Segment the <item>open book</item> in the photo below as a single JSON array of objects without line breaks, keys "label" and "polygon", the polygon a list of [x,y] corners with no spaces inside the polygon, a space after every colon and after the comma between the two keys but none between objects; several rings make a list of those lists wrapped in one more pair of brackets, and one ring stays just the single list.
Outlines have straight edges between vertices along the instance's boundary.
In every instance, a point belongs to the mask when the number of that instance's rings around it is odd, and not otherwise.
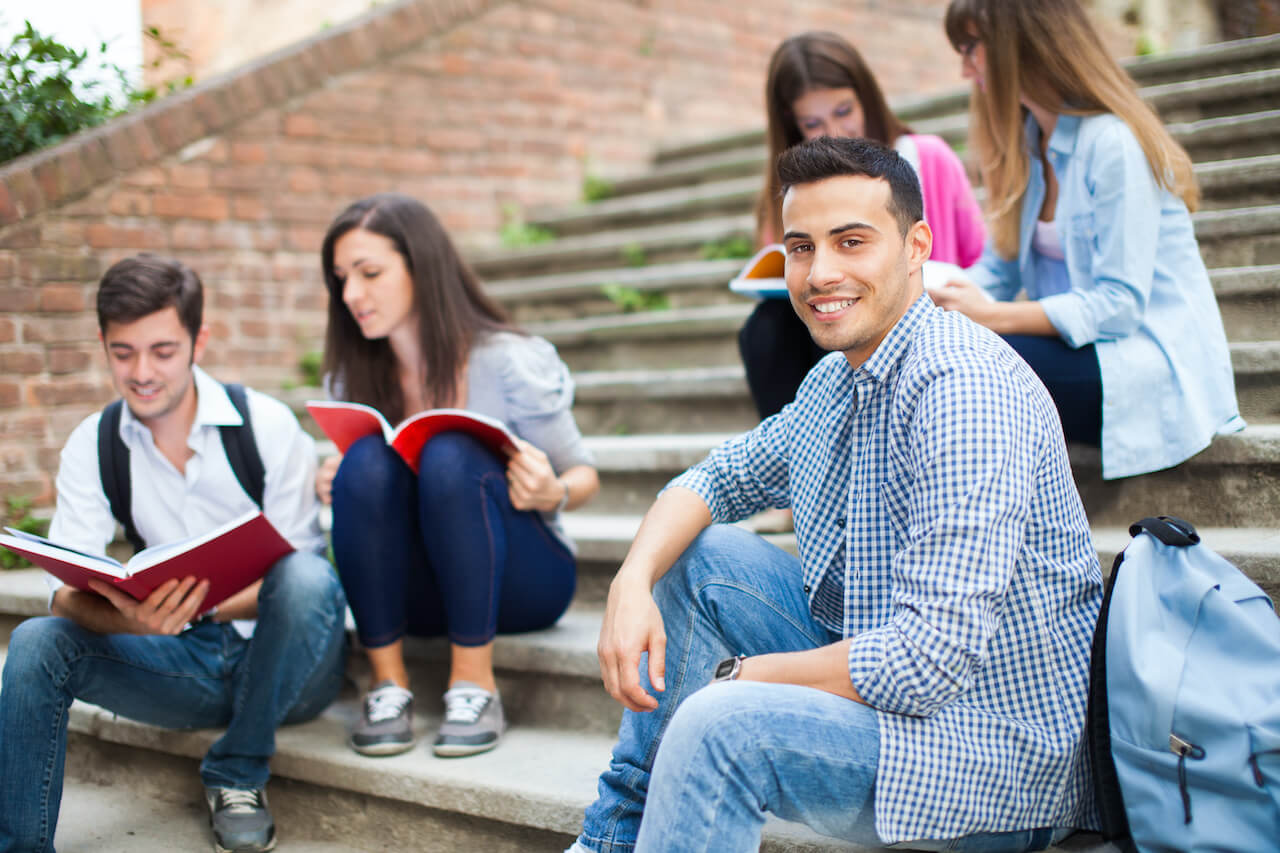
[{"label": "open book", "polygon": [[88,554],[61,546],[43,537],[8,528],[8,535],[0,534],[0,545],[20,554],[69,585],[90,592],[89,580],[99,580],[141,600],[166,581],[190,576],[211,581],[202,608],[207,611],[259,579],[282,557],[294,550],[260,511],[253,510],[199,536],[143,549],[123,564],[109,557]]},{"label": "open book", "polygon": [[337,446],[340,452],[345,453],[352,443],[366,436],[380,434],[417,474],[422,447],[432,438],[445,431],[463,431],[477,439],[502,458],[517,450],[515,437],[501,421],[461,409],[446,408],[427,410],[409,417],[393,429],[379,411],[366,405],[348,402],[312,400],[306,403],[307,408],[321,429]]},{"label": "open book", "polygon": [[[789,299],[785,281],[785,250],[781,244],[772,244],[762,248],[747,262],[739,273],[728,285],[731,291],[761,299]],[[962,268],[955,264],[943,261],[927,260],[922,271],[926,291],[940,289],[952,280],[971,281]]]}]

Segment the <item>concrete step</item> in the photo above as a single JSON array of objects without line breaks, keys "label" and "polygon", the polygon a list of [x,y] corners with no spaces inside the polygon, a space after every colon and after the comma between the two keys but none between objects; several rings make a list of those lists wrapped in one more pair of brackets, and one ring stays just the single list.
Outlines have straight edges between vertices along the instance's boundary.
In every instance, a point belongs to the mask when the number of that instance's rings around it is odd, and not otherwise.
[{"label": "concrete step", "polygon": [[692,260],[702,257],[705,249],[729,240],[751,241],[754,229],[753,218],[748,214],[716,217],[687,223],[663,224],[570,237],[520,249],[474,255],[469,260],[481,277],[488,280],[523,277],[544,273],[567,273],[576,271]]},{"label": "concrete step", "polygon": [[1144,99],[1159,112],[1165,122],[1181,122],[1274,109],[1280,94],[1280,68],[1271,67],[1262,69],[1190,80],[1183,80],[1141,88],[1140,92]]},{"label": "concrete step", "polygon": [[[315,721],[279,729],[269,793],[281,840],[279,850],[408,850],[439,851],[468,850],[557,853],[567,847],[580,829],[584,808],[595,798],[595,778],[607,766],[615,735],[514,725],[494,751],[464,759],[435,759],[423,745],[403,755],[376,759],[357,755],[346,746],[346,731],[359,712],[358,695],[351,689]],[[169,731],[121,718],[95,706],[77,701],[69,713],[68,790],[58,830],[59,849],[86,851],[204,849],[208,840],[197,763],[220,732],[215,730]],[[827,853],[870,850],[819,836],[802,826],[770,818],[761,849],[767,853]],[[414,728],[425,741],[440,723],[438,715],[417,714]],[[1092,850],[1097,837],[1082,835],[1062,849]]]},{"label": "concrete step", "polygon": [[[543,212],[530,221],[564,236],[579,235],[607,230],[638,227],[658,222],[690,221],[724,214],[750,212],[763,185],[760,174],[699,183],[691,186],[660,190],[592,203],[581,203]],[[1195,169],[1206,208],[1218,209],[1280,202],[1280,154],[1267,154],[1253,157],[1222,159],[1196,164]]]},{"label": "concrete step", "polygon": [[[1148,515],[1175,515],[1207,527],[1280,527],[1280,425],[1258,424],[1236,434],[1218,436],[1208,448],[1175,468],[1124,480],[1102,481],[1100,474],[1100,455],[1095,448],[1070,447],[1073,470],[1092,524],[1099,526],[1125,525]],[[702,459],[712,448],[733,434],[696,433],[588,437],[587,442],[595,454],[602,481],[601,494],[590,504],[593,514],[639,514],[645,511],[661,488],[673,477]]]},{"label": "concrete step", "polygon": [[1235,209],[1199,211],[1192,215],[1197,239],[1206,266],[1212,268],[1267,266],[1280,264],[1280,203]]},{"label": "concrete step", "polygon": [[[579,551],[579,599],[584,605],[590,603],[602,606],[607,597],[608,585],[626,555],[641,520],[641,515],[608,515],[591,512],[566,514],[566,528],[577,544]],[[1264,528],[1198,528],[1202,542],[1238,567],[1276,600],[1280,602],[1280,530]],[[1094,527],[1092,534],[1104,574],[1108,575],[1116,556],[1131,540],[1126,526]],[[792,554],[796,553],[794,533],[772,533],[763,537]]]},{"label": "concrete step", "polygon": [[1275,153],[1280,135],[1280,110],[1266,109],[1261,111],[1190,121],[1170,123],[1167,127],[1171,133],[1186,149],[1195,162],[1228,157],[1248,157]]}]

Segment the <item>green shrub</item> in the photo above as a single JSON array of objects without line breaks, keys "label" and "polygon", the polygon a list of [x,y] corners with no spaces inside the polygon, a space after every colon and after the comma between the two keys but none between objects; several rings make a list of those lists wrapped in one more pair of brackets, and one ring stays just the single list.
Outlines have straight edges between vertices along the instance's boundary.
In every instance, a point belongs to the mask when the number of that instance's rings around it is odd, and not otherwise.
[{"label": "green shrub", "polygon": [[[4,521],[0,527],[11,527],[17,530],[42,536],[47,533],[48,521],[35,517],[31,512],[32,500],[24,497],[9,497],[5,503]],[[0,569],[16,569],[27,568],[32,566],[26,559],[11,551],[0,548]]]},{"label": "green shrub", "polygon": [[624,264],[629,267],[642,267],[648,265],[648,260],[645,248],[641,243],[630,243],[623,246],[620,251]]},{"label": "green shrub", "polygon": [[[136,104],[150,102],[160,93],[154,88],[136,88],[119,66],[103,61],[101,57],[107,46],[103,42],[94,56],[87,50],[77,51],[39,32],[28,21],[0,56],[0,163],[55,143],[80,130],[96,126]],[[143,34],[159,46],[159,57],[151,63],[153,67],[169,59],[187,57],[155,27],[147,27]],[[122,94],[115,96],[101,91],[101,80],[84,80],[96,68],[97,72],[119,82]],[[168,92],[191,84],[191,76],[166,85]]]},{"label": "green shrub", "polygon": [[303,354],[298,365],[301,376],[301,385],[308,387],[320,387],[322,384],[323,352],[312,350]]},{"label": "green shrub", "polygon": [[588,174],[584,177],[582,195],[585,202],[597,202],[612,197],[614,190],[613,184],[609,180],[595,175]]},{"label": "green shrub", "polygon": [[670,307],[668,295],[664,291],[648,290],[643,290],[614,283],[601,284],[601,292],[623,313],[643,312],[648,311],[665,310]]},{"label": "green shrub", "polygon": [[517,207],[511,204],[503,205],[504,224],[501,226],[499,234],[501,245],[506,248],[519,248],[548,243],[555,239],[555,234],[548,229],[538,226],[525,223]]},{"label": "green shrub", "polygon": [[700,254],[703,259],[710,260],[749,258],[754,254],[754,248],[750,239],[746,236],[738,235],[720,240],[706,243],[702,246]]}]

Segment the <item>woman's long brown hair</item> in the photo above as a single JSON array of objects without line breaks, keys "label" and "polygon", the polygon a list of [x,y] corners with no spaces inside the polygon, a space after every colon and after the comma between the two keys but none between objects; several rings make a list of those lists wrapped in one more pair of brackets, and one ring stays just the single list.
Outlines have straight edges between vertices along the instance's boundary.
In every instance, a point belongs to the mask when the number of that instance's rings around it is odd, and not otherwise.
[{"label": "woman's long brown hair", "polygon": [[345,209],[329,227],[322,245],[322,270],[329,297],[324,366],[331,381],[341,388],[345,399],[374,407],[394,425],[412,412],[406,412],[398,361],[386,338],[366,340],[342,298],[343,281],[334,274],[334,245],[341,236],[357,228],[388,237],[403,258],[412,284],[412,309],[417,318],[420,350],[424,360],[424,395],[429,407],[454,405],[457,393],[459,375],[477,338],[486,331],[513,330],[505,311],[484,293],[478,278],[460,256],[440,223],[424,204],[399,193],[384,193],[358,200]]},{"label": "woman's long brown hair", "polygon": [[859,101],[865,117],[865,137],[892,147],[899,136],[911,130],[890,111],[879,84],[857,50],[846,40],[831,32],[808,32],[787,38],[775,50],[770,61],[765,86],[768,156],[765,171],[764,187],[757,204],[757,239],[780,239],[781,201],[775,166],[778,155],[803,140],[792,107],[796,100],[814,89],[835,88],[852,88]]},{"label": "woman's long brown hair", "polygon": [[1134,133],[1159,184],[1182,198],[1191,211],[1198,206],[1199,194],[1189,156],[1164,127],[1156,112],[1139,97],[1134,81],[1105,50],[1097,33],[1077,0],[952,0],[946,12],[945,31],[958,52],[976,37],[985,50],[985,92],[975,84],[970,101],[970,136],[987,192],[986,205],[996,251],[1009,260],[1017,255],[1022,200],[1028,186],[1030,163],[1024,124],[1026,113],[1019,96],[1058,113],[1083,116],[1111,113],[1122,119]]}]

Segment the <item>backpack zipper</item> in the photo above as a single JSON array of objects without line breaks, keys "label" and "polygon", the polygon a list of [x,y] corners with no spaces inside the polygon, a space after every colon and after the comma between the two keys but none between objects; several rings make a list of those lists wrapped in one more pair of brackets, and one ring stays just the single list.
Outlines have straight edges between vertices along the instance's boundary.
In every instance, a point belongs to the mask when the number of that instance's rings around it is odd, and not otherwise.
[{"label": "backpack zipper", "polygon": [[1170,751],[1179,756],[1177,767],[1179,788],[1184,809],[1184,824],[1189,824],[1192,820],[1190,796],[1186,774],[1186,760],[1189,756],[1194,760],[1199,760],[1205,758],[1205,751],[1200,747],[1170,732],[1169,739],[1169,745]]}]

